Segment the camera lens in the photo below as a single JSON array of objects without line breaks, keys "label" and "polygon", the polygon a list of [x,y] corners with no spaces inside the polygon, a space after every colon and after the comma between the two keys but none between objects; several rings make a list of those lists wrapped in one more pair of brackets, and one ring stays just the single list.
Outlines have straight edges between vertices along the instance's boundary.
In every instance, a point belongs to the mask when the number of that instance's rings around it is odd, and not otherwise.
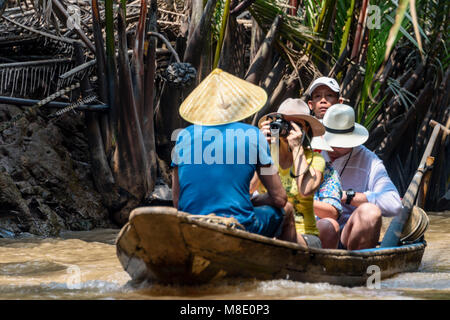
[{"label": "camera lens", "polygon": [[273,130],[278,130],[279,136],[282,137],[287,137],[291,128],[291,124],[282,118],[277,118],[277,119],[270,123],[270,129]]},{"label": "camera lens", "polygon": [[273,122],[271,122],[270,125],[270,129],[273,130],[280,130],[281,126],[281,124],[279,122],[275,121]]}]

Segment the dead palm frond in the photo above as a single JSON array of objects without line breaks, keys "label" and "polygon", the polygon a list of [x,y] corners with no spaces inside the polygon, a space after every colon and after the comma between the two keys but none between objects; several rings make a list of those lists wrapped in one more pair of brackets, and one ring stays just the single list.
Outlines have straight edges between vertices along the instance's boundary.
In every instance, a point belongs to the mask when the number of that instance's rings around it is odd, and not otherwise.
[{"label": "dead palm frond", "polygon": [[75,76],[71,76],[64,79],[59,79],[59,76],[65,73],[73,67],[74,63],[70,58],[59,58],[57,59],[10,63],[0,64],[0,94],[14,96],[28,96],[33,94],[39,89],[42,95],[48,95],[51,90],[59,90],[59,88],[69,85],[73,80]]},{"label": "dead palm frond", "polygon": [[[326,41],[322,38],[309,27],[302,24],[299,18],[288,14],[284,11],[282,6],[274,0],[256,0],[249,9],[250,12],[257,22],[260,27],[267,33],[276,16],[280,16],[281,18],[280,26],[278,32],[278,42],[283,53],[296,61],[304,55],[309,45],[313,48],[318,50],[322,53],[326,51],[320,44]],[[289,42],[293,45],[288,46],[284,45]],[[313,54],[316,58],[320,59],[319,55]],[[288,61],[291,59],[285,59]]]}]

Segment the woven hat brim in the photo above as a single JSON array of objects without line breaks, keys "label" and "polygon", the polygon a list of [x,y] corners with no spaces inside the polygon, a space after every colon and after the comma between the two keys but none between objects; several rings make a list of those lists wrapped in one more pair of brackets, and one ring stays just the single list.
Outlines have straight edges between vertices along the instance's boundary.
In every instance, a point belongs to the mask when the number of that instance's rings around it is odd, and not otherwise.
[{"label": "woven hat brim", "polygon": [[321,136],[325,133],[325,129],[321,122],[313,116],[301,114],[295,115],[287,115],[275,112],[266,115],[261,118],[258,122],[258,127],[261,128],[261,124],[271,116],[280,115],[282,115],[285,120],[290,121],[296,122],[299,120],[303,120],[307,122],[310,126],[312,130],[313,136]]},{"label": "woven hat brim", "polygon": [[402,234],[400,238],[401,241],[416,241],[425,233],[428,228],[429,224],[429,220],[428,216],[424,210],[420,207],[414,206],[410,214],[409,218],[405,224]]},{"label": "woven hat brim", "polygon": [[327,132],[324,134],[324,138],[331,147],[344,148],[350,148],[355,147],[361,145],[367,141],[369,134],[366,128],[359,124],[355,123],[353,132],[347,133],[333,133]]},{"label": "woven hat brim", "polygon": [[200,83],[182,103],[179,110],[180,116],[187,121],[194,124],[209,126],[214,125],[220,125],[240,121],[249,117],[261,109],[267,102],[267,92],[262,88],[219,69],[215,69]]},{"label": "woven hat brim", "polygon": [[420,211],[415,207],[411,210],[411,211],[407,221],[405,223],[401,236],[401,241],[405,241],[405,239],[410,238],[417,230],[420,226],[422,219],[422,215]]}]

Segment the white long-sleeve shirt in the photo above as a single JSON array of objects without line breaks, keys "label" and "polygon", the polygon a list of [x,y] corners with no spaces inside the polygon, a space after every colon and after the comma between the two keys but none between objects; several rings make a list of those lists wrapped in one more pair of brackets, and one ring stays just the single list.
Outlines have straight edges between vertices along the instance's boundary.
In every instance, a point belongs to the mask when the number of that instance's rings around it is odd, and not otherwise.
[{"label": "white long-sleeve shirt", "polygon": [[[395,186],[389,177],[382,160],[373,152],[363,146],[354,147],[352,152],[334,160],[332,165],[340,175],[343,190],[353,189],[356,192],[360,192],[366,195],[368,202],[375,204],[380,208],[383,216],[394,216],[400,213],[402,206],[399,194]],[[345,221],[349,218],[355,207],[350,205],[343,204],[343,213],[341,218]],[[326,151],[323,151],[324,158],[328,161],[330,160]]]}]

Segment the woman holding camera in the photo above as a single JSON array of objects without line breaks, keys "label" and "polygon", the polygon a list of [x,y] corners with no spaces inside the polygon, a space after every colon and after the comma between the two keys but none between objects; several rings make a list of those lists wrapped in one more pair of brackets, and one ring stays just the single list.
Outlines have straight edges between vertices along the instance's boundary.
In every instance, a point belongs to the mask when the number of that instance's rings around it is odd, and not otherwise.
[{"label": "woman holding camera", "polygon": [[[296,233],[288,232],[288,225],[284,225],[280,239],[295,242],[311,247],[321,247],[313,206],[314,194],[322,182],[325,165],[325,161],[321,154],[313,151],[311,145],[311,137],[324,135],[325,130],[320,121],[310,115],[309,107],[302,100],[289,98],[282,103],[277,112],[263,116],[259,122],[259,127],[271,146],[272,157],[278,167],[280,178],[288,196],[288,202],[284,208],[287,216],[291,215],[295,219],[285,219],[286,224],[295,223]],[[263,187],[257,186],[257,190],[260,194],[265,192]]]}]

